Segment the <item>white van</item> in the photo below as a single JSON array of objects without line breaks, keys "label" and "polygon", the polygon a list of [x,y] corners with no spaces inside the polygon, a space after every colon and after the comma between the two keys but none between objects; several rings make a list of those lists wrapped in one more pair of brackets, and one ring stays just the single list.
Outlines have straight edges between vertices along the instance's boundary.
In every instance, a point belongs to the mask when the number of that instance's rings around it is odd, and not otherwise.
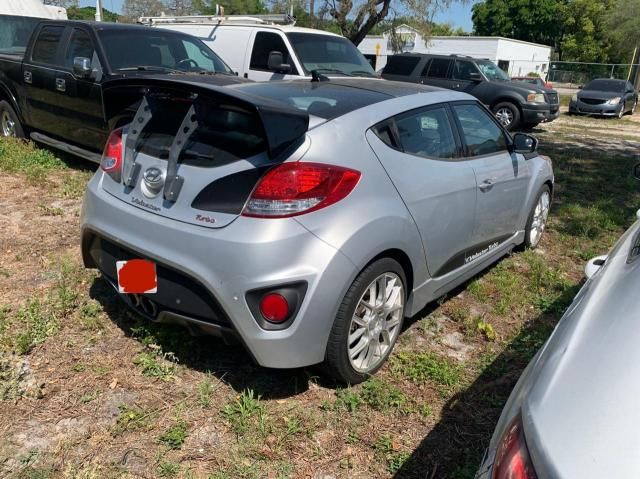
[{"label": "white van", "polygon": [[198,37],[224,59],[227,64],[242,77],[257,81],[281,80],[306,78],[311,79],[313,75],[334,76],[377,77],[370,64],[353,44],[342,36],[323,31],[293,26],[289,15],[258,15],[256,16],[226,16],[140,17],[139,23],[165,28],[189,34]]}]

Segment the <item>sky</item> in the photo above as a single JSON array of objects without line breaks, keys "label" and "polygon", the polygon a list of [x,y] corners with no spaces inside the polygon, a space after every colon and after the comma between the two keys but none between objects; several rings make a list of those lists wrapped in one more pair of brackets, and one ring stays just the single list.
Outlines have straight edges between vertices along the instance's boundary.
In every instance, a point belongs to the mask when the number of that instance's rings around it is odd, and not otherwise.
[{"label": "sky", "polygon": [[[436,21],[440,23],[451,23],[454,27],[462,27],[466,32],[471,32],[472,28],[471,13],[471,7],[476,1],[472,0],[463,4],[459,2],[455,2],[447,9],[443,12],[439,12],[436,16]],[[123,0],[102,0],[104,8],[121,14],[122,8]],[[80,6],[95,6],[95,0],[80,0]]]}]

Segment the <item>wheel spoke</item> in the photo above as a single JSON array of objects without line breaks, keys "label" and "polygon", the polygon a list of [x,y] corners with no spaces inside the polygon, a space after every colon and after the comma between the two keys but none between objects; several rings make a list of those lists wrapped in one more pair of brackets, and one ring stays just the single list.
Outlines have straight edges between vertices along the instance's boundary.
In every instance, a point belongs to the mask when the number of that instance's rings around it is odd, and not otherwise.
[{"label": "wheel spoke", "polygon": [[358,339],[362,337],[366,330],[365,328],[359,328],[352,332],[349,336],[349,344],[351,344]]},{"label": "wheel spoke", "polygon": [[370,343],[370,342],[367,338],[363,338],[356,346],[349,351],[349,355],[352,360],[353,360],[366,348],[367,348]]}]

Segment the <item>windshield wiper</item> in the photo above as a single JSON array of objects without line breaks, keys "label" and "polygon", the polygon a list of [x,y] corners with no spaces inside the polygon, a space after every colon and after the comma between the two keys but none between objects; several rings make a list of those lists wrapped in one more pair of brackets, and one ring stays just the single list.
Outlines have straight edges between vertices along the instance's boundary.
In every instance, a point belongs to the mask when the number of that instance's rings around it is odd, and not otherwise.
[{"label": "windshield wiper", "polygon": [[176,73],[184,73],[183,71],[171,68],[169,67],[159,66],[137,65],[139,66],[120,68],[119,67],[118,71],[166,71]]},{"label": "windshield wiper", "polygon": [[376,75],[370,72],[362,70],[355,70],[350,72],[352,76],[356,75],[364,75],[370,77],[376,77]]},{"label": "windshield wiper", "polygon": [[352,75],[338,69],[324,68],[318,68],[313,70],[314,71],[319,74],[325,73],[334,74],[339,74],[347,76],[352,76]]}]

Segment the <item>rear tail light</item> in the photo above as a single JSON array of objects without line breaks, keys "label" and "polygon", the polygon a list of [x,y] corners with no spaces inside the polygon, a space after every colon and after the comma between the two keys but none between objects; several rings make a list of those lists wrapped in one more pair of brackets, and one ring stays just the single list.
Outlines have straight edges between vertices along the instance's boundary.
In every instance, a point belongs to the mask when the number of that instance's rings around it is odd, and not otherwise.
[{"label": "rear tail light", "polygon": [[296,162],[282,164],[268,171],[258,183],[251,195],[243,211],[244,216],[268,218],[280,218],[294,216],[321,209],[337,202],[349,195],[359,181],[361,173],[357,171],[332,165],[313,163],[307,163]]},{"label": "rear tail light", "polygon": [[526,444],[520,415],[518,415],[509,425],[501,437],[497,450],[493,467],[492,479],[538,479],[530,458]]},{"label": "rear tail light", "polygon": [[122,137],[123,129],[119,128],[111,132],[105,146],[100,165],[102,170],[111,176],[114,180],[119,181],[121,176],[123,156],[123,144]]}]

